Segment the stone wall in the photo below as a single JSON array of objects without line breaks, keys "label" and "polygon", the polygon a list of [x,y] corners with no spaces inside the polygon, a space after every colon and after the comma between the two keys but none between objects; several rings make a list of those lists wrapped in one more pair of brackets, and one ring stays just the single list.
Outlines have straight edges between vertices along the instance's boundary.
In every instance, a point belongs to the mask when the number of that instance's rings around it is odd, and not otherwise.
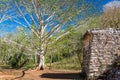
[{"label": "stone wall", "polygon": [[[82,70],[85,74],[86,72],[87,78],[88,80],[92,80],[92,79],[94,80],[101,76],[105,73],[105,72],[110,73],[110,69],[111,71],[115,68],[113,68],[113,64],[119,59],[120,51],[120,29],[114,29],[111,28],[107,29],[100,29],[88,30],[86,34],[84,35],[83,42],[84,49],[82,50],[84,51],[83,54],[83,66]],[[113,79],[111,78],[111,80],[116,80],[118,79]],[[119,74],[117,75],[120,75],[120,73],[118,72]],[[109,74],[110,75],[105,75],[107,76],[111,75]],[[108,79],[109,80],[110,80],[110,78]],[[112,72],[111,74],[113,74]],[[102,80],[104,80],[103,78]]]}]

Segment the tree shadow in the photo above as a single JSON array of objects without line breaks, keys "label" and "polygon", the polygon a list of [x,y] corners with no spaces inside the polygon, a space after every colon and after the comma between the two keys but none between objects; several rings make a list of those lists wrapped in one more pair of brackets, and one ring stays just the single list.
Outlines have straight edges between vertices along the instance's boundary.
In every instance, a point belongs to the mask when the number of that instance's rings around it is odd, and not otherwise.
[{"label": "tree shadow", "polygon": [[46,78],[57,79],[69,79],[82,80],[84,79],[84,75],[81,73],[45,73],[39,76],[42,78]]},{"label": "tree shadow", "polygon": [[21,75],[17,77],[16,77],[13,79],[12,80],[18,79],[24,77],[25,73],[26,70],[23,70]]}]

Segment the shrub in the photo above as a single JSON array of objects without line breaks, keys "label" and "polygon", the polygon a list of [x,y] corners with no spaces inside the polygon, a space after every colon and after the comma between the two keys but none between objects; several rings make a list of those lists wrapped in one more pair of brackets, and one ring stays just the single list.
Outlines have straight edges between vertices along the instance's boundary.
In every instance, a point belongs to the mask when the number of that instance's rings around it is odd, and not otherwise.
[{"label": "shrub", "polygon": [[8,60],[8,64],[9,64],[11,68],[15,68],[18,69],[24,66],[28,61],[27,56],[22,53],[18,53],[20,54],[16,53],[12,56],[10,56],[10,58]]}]

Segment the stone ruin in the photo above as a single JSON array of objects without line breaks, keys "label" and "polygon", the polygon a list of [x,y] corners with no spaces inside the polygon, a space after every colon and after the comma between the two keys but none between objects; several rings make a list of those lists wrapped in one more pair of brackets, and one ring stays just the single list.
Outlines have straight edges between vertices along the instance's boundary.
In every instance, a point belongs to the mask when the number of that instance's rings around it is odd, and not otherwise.
[{"label": "stone ruin", "polygon": [[83,42],[83,47],[84,45],[83,52],[83,61],[82,72],[86,74],[87,78],[87,80],[120,80],[120,29],[117,29],[109,28],[107,29],[98,29],[88,30],[86,34],[84,35]]}]

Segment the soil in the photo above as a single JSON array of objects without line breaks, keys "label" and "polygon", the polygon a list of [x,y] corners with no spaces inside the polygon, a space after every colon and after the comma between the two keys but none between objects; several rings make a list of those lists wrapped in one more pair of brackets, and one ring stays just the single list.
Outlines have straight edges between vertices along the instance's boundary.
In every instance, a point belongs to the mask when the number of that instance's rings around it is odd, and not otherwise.
[{"label": "soil", "polygon": [[65,80],[74,80],[72,79],[77,80],[82,80],[82,78],[80,74],[80,71],[75,71],[61,70],[51,70],[47,69],[43,70],[36,71],[38,70],[32,70],[28,69],[30,70],[24,70],[26,71],[22,70],[8,69],[3,69],[1,70],[0,71],[0,80],[62,80],[60,79]]}]

